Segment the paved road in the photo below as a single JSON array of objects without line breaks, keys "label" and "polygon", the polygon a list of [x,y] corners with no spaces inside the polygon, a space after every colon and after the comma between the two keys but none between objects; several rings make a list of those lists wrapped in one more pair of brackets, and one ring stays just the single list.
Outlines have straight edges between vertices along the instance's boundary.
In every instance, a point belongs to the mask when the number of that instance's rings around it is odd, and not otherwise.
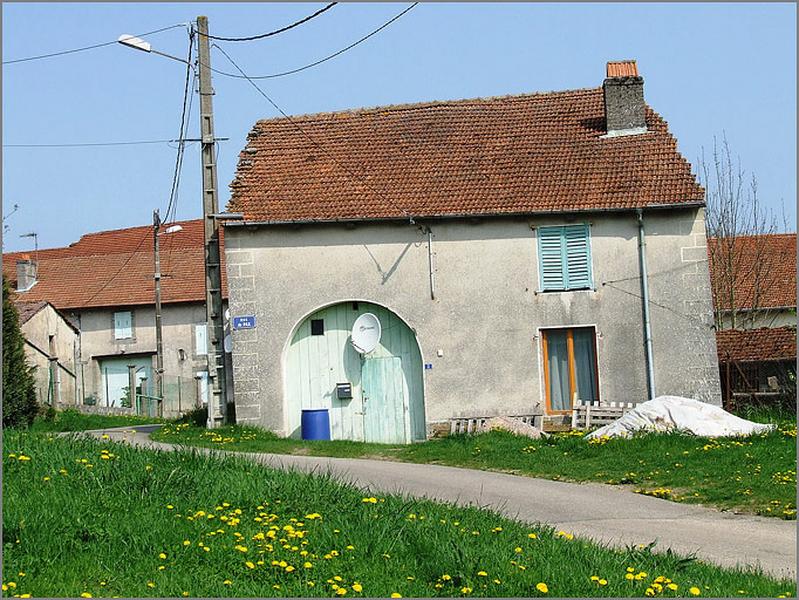
[{"label": "paved road", "polygon": [[[681,554],[694,553],[703,560],[725,566],[758,565],[774,575],[794,578],[796,573],[796,522],[760,517],[736,515],[696,506],[681,504],[633,493],[618,487],[600,484],[577,484],[451,467],[371,460],[246,453],[238,453],[262,464],[277,468],[331,473],[340,480],[375,492],[404,494],[467,505],[471,504],[489,508],[512,518],[531,523],[542,522],[578,535],[622,547],[629,544],[645,544],[657,539],[660,550],[670,548]],[[145,447],[172,451],[173,446],[152,441],[148,434],[154,427],[145,427],[134,433],[130,428],[105,430],[112,438]]]}]

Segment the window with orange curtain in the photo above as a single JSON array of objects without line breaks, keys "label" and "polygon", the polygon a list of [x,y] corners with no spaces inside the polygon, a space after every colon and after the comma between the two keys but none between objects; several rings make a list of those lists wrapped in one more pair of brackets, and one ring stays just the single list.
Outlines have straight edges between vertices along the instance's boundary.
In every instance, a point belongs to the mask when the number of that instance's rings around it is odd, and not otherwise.
[{"label": "window with orange curtain", "polygon": [[542,329],[542,340],[547,412],[553,413],[570,411],[575,404],[599,401],[595,330],[592,326],[579,328]]}]

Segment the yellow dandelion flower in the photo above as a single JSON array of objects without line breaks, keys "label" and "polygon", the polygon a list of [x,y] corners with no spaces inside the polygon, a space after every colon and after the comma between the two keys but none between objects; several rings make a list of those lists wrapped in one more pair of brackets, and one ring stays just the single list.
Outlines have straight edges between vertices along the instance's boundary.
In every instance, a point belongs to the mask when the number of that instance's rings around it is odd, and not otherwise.
[{"label": "yellow dandelion flower", "polygon": [[634,578],[634,574],[629,572],[625,574],[625,579],[629,580],[633,580]]},{"label": "yellow dandelion flower", "polygon": [[158,555],[160,559],[164,560],[165,559],[167,558],[166,554],[162,552]]},{"label": "yellow dandelion flower", "polygon": [[472,588],[465,586],[460,589],[462,594],[468,594],[472,592]]},{"label": "yellow dandelion flower", "polygon": [[529,533],[527,537],[531,539],[537,539],[538,536],[534,533]]},{"label": "yellow dandelion flower", "polygon": [[314,565],[310,562],[307,561],[303,563],[303,567],[306,568],[312,568],[313,566]]},{"label": "yellow dandelion flower", "polygon": [[183,597],[187,597],[189,596],[189,592],[187,591],[183,591],[182,594]]},{"label": "yellow dandelion flower", "polygon": [[253,569],[255,568],[255,564],[254,563],[250,561],[246,561],[245,564],[249,569]]},{"label": "yellow dandelion flower", "polygon": [[635,568],[633,567],[627,567],[626,571],[630,573],[633,573],[635,570]]},{"label": "yellow dandelion flower", "polygon": [[548,593],[548,587],[545,583],[541,582],[536,585],[536,589],[541,593],[545,593],[544,594]]},{"label": "yellow dandelion flower", "polygon": [[343,587],[338,587],[338,589],[336,589],[336,594],[340,596],[346,595],[347,593],[347,589]]},{"label": "yellow dandelion flower", "polygon": [[153,582],[147,582],[147,587],[153,588],[155,587],[155,583]]},{"label": "yellow dandelion flower", "polygon": [[81,597],[84,598],[92,598],[92,594],[91,594],[87,592],[83,592],[82,594],[81,592]]},{"label": "yellow dandelion flower", "polygon": [[607,580],[603,578],[598,580],[598,584],[601,586],[604,586],[608,584]]},{"label": "yellow dandelion flower", "polygon": [[674,583],[670,583],[666,586],[669,590],[674,591],[675,591],[678,589],[678,585]]},{"label": "yellow dandelion flower", "polygon": [[183,542],[183,546],[188,546],[192,543],[188,540],[184,540]]},{"label": "yellow dandelion flower", "polygon": [[443,574],[441,578],[444,581],[449,581],[453,578],[448,574]]},{"label": "yellow dandelion flower", "polygon": [[228,579],[227,579],[223,581],[224,586],[225,585],[232,585],[232,581]]},{"label": "yellow dandelion flower", "polygon": [[402,598],[402,595],[396,592],[392,592],[390,596],[392,598]]},{"label": "yellow dandelion flower", "polygon": [[698,596],[701,594],[701,590],[697,587],[693,586],[689,588],[688,592],[694,596]]},{"label": "yellow dandelion flower", "polygon": [[478,576],[485,577],[488,575],[487,572],[483,571],[479,571],[477,574]]},{"label": "yellow dandelion flower", "polygon": [[294,571],[295,569],[296,568],[291,565],[287,565],[284,570],[289,573]]},{"label": "yellow dandelion flower", "polygon": [[352,586],[353,591],[360,593],[363,589],[362,585],[358,583],[354,583]]}]

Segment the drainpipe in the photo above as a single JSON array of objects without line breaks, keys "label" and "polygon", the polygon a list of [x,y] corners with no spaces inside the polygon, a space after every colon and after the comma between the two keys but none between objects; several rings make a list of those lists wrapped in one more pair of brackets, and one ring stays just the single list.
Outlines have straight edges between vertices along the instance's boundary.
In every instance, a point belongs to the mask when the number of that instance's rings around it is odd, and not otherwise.
[{"label": "drainpipe", "polygon": [[430,227],[426,225],[427,240],[428,244],[428,260],[429,276],[430,290],[431,300],[435,300],[435,280],[433,264],[432,241],[432,231]]},{"label": "drainpipe", "polygon": [[648,280],[646,264],[646,247],[643,217],[643,213],[641,209],[637,209],[639,262],[641,277],[642,306],[644,330],[646,349],[647,381],[650,400],[656,397],[653,357],[651,326],[649,307]]}]

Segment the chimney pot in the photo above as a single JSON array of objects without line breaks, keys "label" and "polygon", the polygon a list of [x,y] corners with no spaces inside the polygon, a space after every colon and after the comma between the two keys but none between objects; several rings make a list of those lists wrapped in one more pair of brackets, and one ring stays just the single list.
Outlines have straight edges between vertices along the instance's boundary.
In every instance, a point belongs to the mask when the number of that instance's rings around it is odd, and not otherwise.
[{"label": "chimney pot", "polygon": [[639,74],[635,60],[608,62],[606,70],[607,77],[604,81],[603,88],[607,132],[605,137],[612,137],[624,135],[632,135],[646,132],[645,107],[643,92],[643,79]]},{"label": "chimney pot", "polygon": [[37,265],[35,261],[31,260],[28,255],[22,255],[21,259],[17,261],[16,265],[17,275],[17,279],[16,292],[23,292],[27,291],[33,287],[37,281]]}]

